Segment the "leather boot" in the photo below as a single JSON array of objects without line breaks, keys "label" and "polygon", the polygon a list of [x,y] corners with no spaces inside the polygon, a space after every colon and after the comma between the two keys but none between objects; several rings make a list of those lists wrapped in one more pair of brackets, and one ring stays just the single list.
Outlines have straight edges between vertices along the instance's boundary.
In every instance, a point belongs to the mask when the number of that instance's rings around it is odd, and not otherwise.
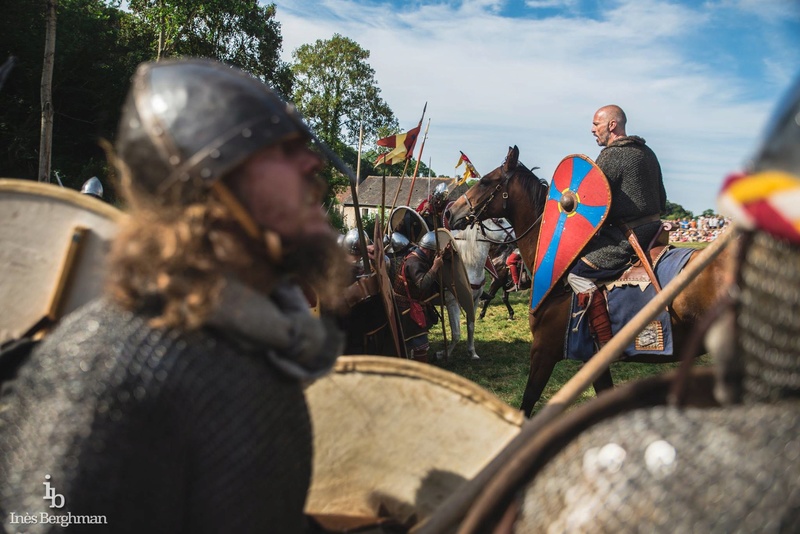
[{"label": "leather boot", "polygon": [[414,349],[412,352],[412,359],[416,361],[424,363],[428,363],[428,351],[427,347],[422,349]]},{"label": "leather boot", "polygon": [[599,289],[589,293],[580,293],[578,296],[580,305],[586,309],[586,316],[589,322],[590,330],[594,337],[599,347],[603,347],[612,337],[611,323],[608,311],[607,304],[604,292]]}]

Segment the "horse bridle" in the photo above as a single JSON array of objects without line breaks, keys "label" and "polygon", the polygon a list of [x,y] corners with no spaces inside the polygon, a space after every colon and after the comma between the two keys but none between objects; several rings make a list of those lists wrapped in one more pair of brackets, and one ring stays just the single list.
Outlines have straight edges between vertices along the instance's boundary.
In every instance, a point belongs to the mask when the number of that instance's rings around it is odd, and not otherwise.
[{"label": "horse bridle", "polygon": [[503,206],[502,207],[504,213],[507,209],[509,196],[506,189],[507,185],[510,180],[512,173],[504,169],[502,177],[490,195],[476,206],[473,206],[465,192],[462,195],[469,210],[465,218],[468,222],[470,227],[474,227],[475,224],[479,224],[482,234],[487,241],[494,244],[505,244],[517,242],[539,224],[543,216],[544,210],[524,232],[515,238],[510,240],[496,241],[486,235],[486,227],[480,217],[495,197],[498,192],[502,191]]}]

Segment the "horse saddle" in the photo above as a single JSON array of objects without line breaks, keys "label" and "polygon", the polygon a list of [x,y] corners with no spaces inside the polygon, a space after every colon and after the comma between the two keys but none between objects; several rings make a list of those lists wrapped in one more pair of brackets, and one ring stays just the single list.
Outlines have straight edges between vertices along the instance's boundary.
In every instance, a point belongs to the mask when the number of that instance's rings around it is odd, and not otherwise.
[{"label": "horse saddle", "polygon": [[[642,290],[652,282],[646,269],[641,260],[639,260],[621,274],[617,279],[603,282],[602,285],[608,290],[623,286],[631,285],[637,286]],[[672,248],[668,245],[660,245],[651,248],[648,252],[651,266],[655,270],[662,257]]]},{"label": "horse saddle", "polygon": [[[613,335],[617,333],[655,296],[656,291],[642,265],[634,264],[616,280],[607,281],[601,284],[607,292],[607,301]],[[644,328],[623,353],[623,358],[639,355],[659,355],[664,356],[673,354],[673,345],[670,316],[665,308],[653,321]],[[577,298],[573,295],[570,319],[565,344],[565,358],[587,362],[595,352],[594,341],[589,331],[588,320],[584,315],[584,310],[577,304]],[[653,269],[659,282],[664,286],[676,276],[685,265],[694,251],[686,248],[656,247],[651,250],[651,257],[654,263]]]}]

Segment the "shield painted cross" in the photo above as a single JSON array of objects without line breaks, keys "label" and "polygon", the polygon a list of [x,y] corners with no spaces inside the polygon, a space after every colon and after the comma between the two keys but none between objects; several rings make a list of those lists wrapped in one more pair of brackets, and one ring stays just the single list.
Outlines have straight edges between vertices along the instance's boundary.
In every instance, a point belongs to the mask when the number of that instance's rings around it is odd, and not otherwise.
[{"label": "shield painted cross", "polygon": [[530,309],[534,313],[556,283],[578,256],[583,248],[603,223],[610,207],[611,195],[606,177],[597,165],[585,155],[570,155],[563,159],[556,168],[549,190],[543,214],[534,263],[532,291]]}]

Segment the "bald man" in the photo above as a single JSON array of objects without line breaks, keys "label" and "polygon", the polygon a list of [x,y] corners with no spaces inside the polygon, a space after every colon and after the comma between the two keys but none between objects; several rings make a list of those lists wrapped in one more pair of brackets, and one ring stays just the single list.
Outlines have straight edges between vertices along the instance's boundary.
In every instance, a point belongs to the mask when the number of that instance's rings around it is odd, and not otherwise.
[{"label": "bald man", "polygon": [[618,105],[607,105],[597,110],[593,118],[591,131],[600,147],[604,147],[595,161],[607,178],[611,189],[611,206],[605,223],[584,249],[584,254],[571,270],[567,280],[578,295],[580,305],[586,309],[590,327],[598,346],[604,345],[612,336],[604,293],[596,290],[595,280],[614,279],[638,259],[624,232],[623,224],[632,229],[641,244],[646,247],[657,233],[661,224],[660,217],[666,210],[666,196],[661,169],[656,155],[647,145],[643,138],[626,133],[626,115]]}]

